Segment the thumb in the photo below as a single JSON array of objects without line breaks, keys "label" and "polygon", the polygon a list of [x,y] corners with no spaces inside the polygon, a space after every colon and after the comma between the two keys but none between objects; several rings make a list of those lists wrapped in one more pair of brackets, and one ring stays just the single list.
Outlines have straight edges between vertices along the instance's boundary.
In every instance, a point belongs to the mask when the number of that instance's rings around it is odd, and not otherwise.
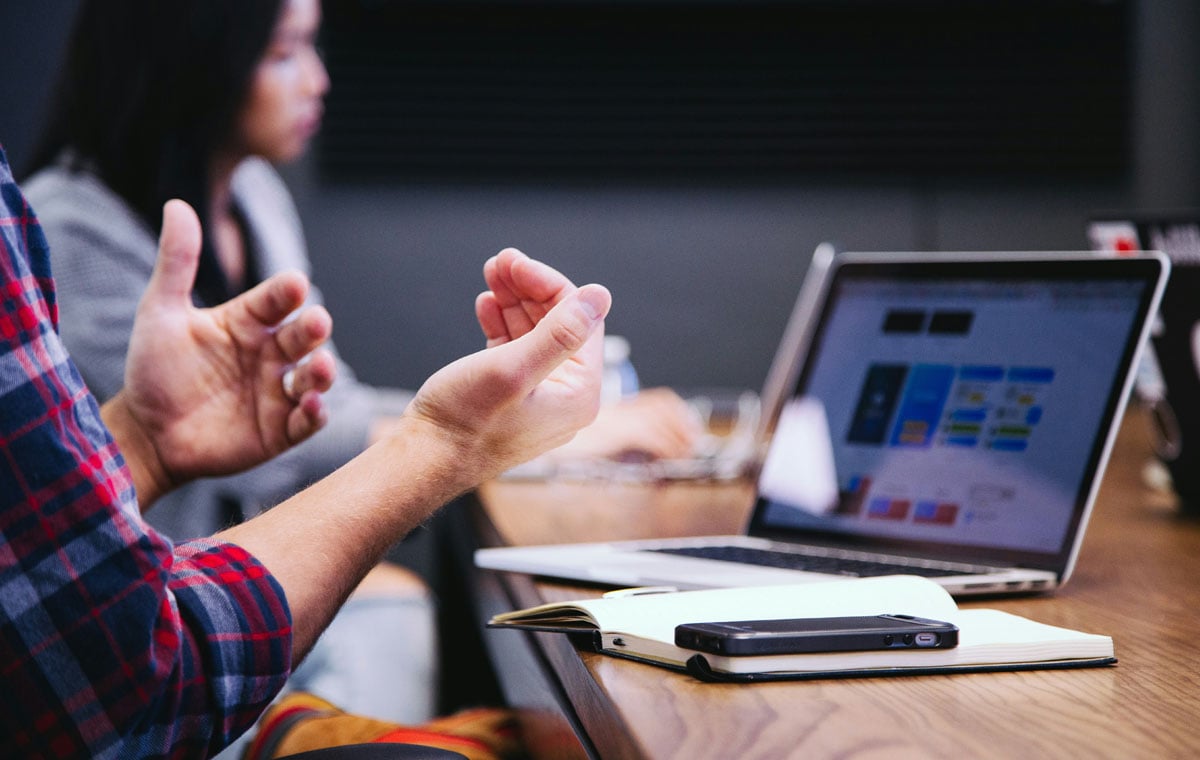
[{"label": "thumb", "polygon": [[165,203],[157,258],[145,295],[146,300],[173,301],[185,300],[190,303],[190,295],[194,284],[199,262],[202,234],[200,222],[194,210],[185,201],[174,199]]},{"label": "thumb", "polygon": [[[585,347],[601,325],[611,306],[611,294],[604,286],[589,283],[562,300],[538,322],[529,334],[499,348],[511,347],[525,352],[523,364],[535,383],[541,381],[562,363]],[[600,356],[599,341],[595,341],[595,363],[599,364]]]}]

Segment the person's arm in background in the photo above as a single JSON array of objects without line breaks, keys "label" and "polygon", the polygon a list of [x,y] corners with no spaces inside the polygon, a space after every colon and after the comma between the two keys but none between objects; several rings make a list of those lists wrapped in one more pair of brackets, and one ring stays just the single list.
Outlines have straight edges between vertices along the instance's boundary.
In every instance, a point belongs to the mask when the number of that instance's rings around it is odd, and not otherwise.
[{"label": "person's arm in background", "polygon": [[591,459],[618,459],[627,455],[652,459],[678,459],[693,456],[704,430],[698,415],[676,391],[663,387],[644,389],[613,402],[602,405],[596,420],[584,429],[570,442],[546,455],[550,460]]}]

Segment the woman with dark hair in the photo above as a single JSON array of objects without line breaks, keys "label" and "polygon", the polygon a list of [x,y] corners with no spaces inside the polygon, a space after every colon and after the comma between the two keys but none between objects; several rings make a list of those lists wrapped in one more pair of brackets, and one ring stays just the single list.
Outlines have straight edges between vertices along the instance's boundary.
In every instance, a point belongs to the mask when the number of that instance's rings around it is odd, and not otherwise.
[{"label": "woman with dark hair", "polygon": [[[243,104],[249,99],[264,52],[281,64],[284,57],[311,80],[309,135],[319,122],[321,99],[329,84],[319,60],[301,61],[304,29],[275,34],[284,0],[192,0],[165,2],[120,0],[116,2],[84,2],[79,10],[47,124],[34,151],[30,174],[57,164],[75,174],[91,173],[152,230],[160,229],[163,203],[172,197],[186,200],[197,212],[205,230],[231,221],[237,202],[228,191],[238,160],[235,150]],[[243,288],[226,276],[216,257],[217,244],[210,235],[205,237],[198,294],[205,301],[223,301]],[[278,159],[293,158],[303,150],[307,136],[298,131],[291,143],[271,146]]]},{"label": "woman with dark hair", "polygon": [[[120,388],[134,305],[144,288],[154,260],[153,231],[159,229],[164,201],[180,197],[196,210],[205,232],[194,300],[207,305],[221,303],[278,270],[310,270],[298,215],[283,183],[268,162],[299,157],[319,125],[328,78],[315,48],[320,6],[313,0],[84,0],[79,11],[46,128],[33,155],[32,176],[23,183],[55,251],[54,266],[62,297],[62,332],[90,387],[103,400]],[[235,479],[200,481],[149,513],[150,522],[177,539],[201,536],[261,511],[348,460],[368,442],[370,422],[400,413],[412,394],[358,384],[348,366],[338,363],[343,379],[331,400],[331,430],[311,445]]]}]

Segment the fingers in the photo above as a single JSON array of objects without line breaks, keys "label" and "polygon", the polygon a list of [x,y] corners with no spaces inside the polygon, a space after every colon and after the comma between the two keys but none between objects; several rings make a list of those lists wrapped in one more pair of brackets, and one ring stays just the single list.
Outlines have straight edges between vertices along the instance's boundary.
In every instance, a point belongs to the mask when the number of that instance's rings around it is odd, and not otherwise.
[{"label": "fingers", "polygon": [[285,433],[289,444],[294,445],[308,438],[324,426],[329,418],[322,394],[330,389],[335,377],[336,363],[332,354],[327,350],[318,350],[301,363],[288,369],[281,378],[280,387],[284,396],[295,405],[287,414],[285,422]]},{"label": "fingers", "polygon": [[625,421],[631,428],[629,435],[631,444],[627,448],[642,452],[652,459],[674,459],[687,457],[694,453],[697,435],[692,435],[676,426],[670,420],[660,419],[643,419]]},{"label": "fingers", "polygon": [[529,332],[541,317],[545,315],[546,309],[540,310],[537,304],[528,303],[527,297],[521,293],[519,284],[515,283],[512,276],[512,265],[525,256],[514,249],[506,249],[485,263],[484,276],[504,326],[504,333],[509,339],[521,336]]},{"label": "fingers", "polygon": [[591,348],[587,360],[598,368],[602,360],[601,325],[611,306],[611,294],[603,286],[591,284],[573,291],[536,324],[525,340],[511,342],[496,349],[518,354],[513,360],[525,376],[531,387],[542,381],[557,367],[587,346]]},{"label": "fingers", "polygon": [[618,408],[629,405],[631,413],[654,421],[662,432],[663,436],[670,439],[677,447],[685,447],[690,450],[698,439],[704,434],[704,424],[696,410],[674,391],[664,387],[642,389],[629,401],[618,402]]},{"label": "fingers", "polygon": [[202,235],[200,222],[194,210],[185,202],[177,199],[168,201],[163,208],[163,220],[158,254],[152,274],[144,296],[144,300],[162,302],[183,301],[190,304],[190,297],[199,261]]},{"label": "fingers", "polygon": [[511,272],[512,263],[525,255],[513,248],[506,248],[487,260],[484,265],[484,278],[489,288],[496,296],[502,308],[519,303],[520,298],[512,287]]},{"label": "fingers", "polygon": [[285,358],[291,362],[298,362],[326,341],[332,333],[332,319],[325,307],[317,305],[306,308],[294,319],[280,326],[275,334],[275,339]]},{"label": "fingers", "polygon": [[283,272],[273,276],[246,292],[228,302],[230,318],[244,327],[256,329],[263,327],[272,327],[279,324],[303,304],[308,292],[309,284],[306,276],[298,272]]},{"label": "fingers", "polygon": [[286,433],[288,441],[294,445],[308,438],[323,427],[327,421],[328,415],[322,396],[316,390],[310,390],[302,395],[296,405],[287,416],[286,425]]},{"label": "fingers", "polygon": [[487,342],[489,348],[508,341],[510,337],[502,312],[493,292],[487,291],[477,295],[475,306],[476,316]]},{"label": "fingers", "polygon": [[696,442],[699,438],[701,433],[699,429],[688,424],[686,420],[666,416],[651,422],[648,426],[648,432],[652,437],[652,444],[649,448],[656,458],[681,458],[689,456],[695,451]]},{"label": "fingers", "polygon": [[329,390],[336,376],[336,363],[331,352],[324,350],[317,350],[302,362],[291,367],[281,376],[281,387],[285,396],[294,401],[299,402],[310,392],[323,393]]},{"label": "fingers", "polygon": [[509,247],[485,262],[484,276],[495,304],[495,310],[503,321],[505,335],[500,335],[498,327],[489,332],[485,326],[485,333],[490,341],[520,337],[531,330],[551,308],[576,289],[570,280],[553,268]]},{"label": "fingers", "polygon": [[703,431],[695,414],[678,395],[666,388],[644,390],[636,395],[602,407],[594,423],[579,434],[560,454],[570,457],[595,458],[617,458],[633,455],[647,459],[671,459],[687,457],[694,453],[696,444]]},{"label": "fingers", "polygon": [[497,256],[497,274],[503,278],[509,292],[522,301],[530,301],[551,307],[574,289],[570,280],[564,275],[545,263],[529,257],[515,249],[506,249]]}]

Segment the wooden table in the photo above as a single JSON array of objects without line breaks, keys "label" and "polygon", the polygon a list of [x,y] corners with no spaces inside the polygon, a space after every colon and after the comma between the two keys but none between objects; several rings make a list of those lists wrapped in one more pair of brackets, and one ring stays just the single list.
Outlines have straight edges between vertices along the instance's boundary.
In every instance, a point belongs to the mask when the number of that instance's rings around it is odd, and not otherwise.
[{"label": "wooden table", "polygon": [[[662,758],[991,757],[1033,758],[1052,757],[1156,758],[1200,756],[1200,520],[1180,516],[1171,494],[1149,488],[1141,475],[1150,451],[1144,415],[1136,409],[1126,419],[1095,508],[1075,573],[1065,587],[1049,595],[961,602],[962,606],[992,606],[1044,622],[1113,636],[1119,664],[1112,668],[733,685],[702,683],[684,674],[586,651],[561,634],[487,630],[484,637],[507,700],[521,710],[530,747],[538,757]],[[484,543],[541,543],[606,538],[689,535],[737,531],[751,503],[748,485],[664,485],[496,482],[481,488],[474,528]],[[507,609],[599,593],[596,589],[562,585],[518,574],[475,571],[477,609],[482,617]]]}]

